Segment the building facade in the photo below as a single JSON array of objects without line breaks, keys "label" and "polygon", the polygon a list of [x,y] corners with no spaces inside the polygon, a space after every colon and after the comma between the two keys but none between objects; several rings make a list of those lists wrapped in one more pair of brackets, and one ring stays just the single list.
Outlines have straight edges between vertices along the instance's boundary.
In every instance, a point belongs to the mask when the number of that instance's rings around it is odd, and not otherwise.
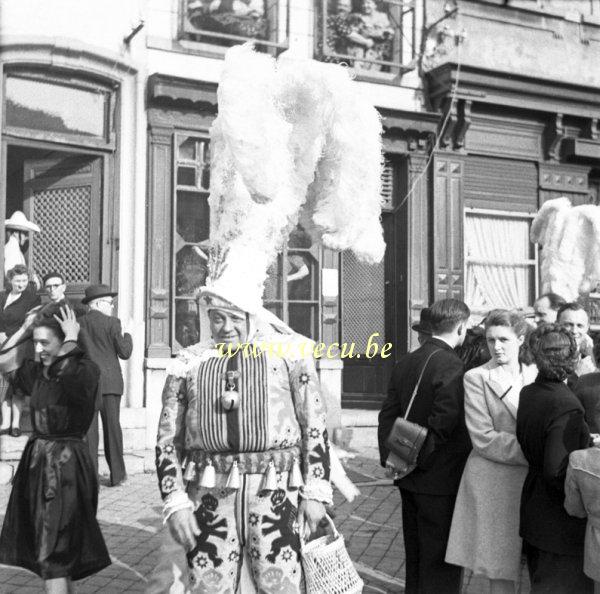
[{"label": "building facade", "polygon": [[367,266],[348,255],[314,246],[300,226],[270,272],[264,303],[298,331],[322,342],[354,343],[362,353],[370,340],[393,343],[392,357],[317,361],[329,405],[331,426],[340,425],[340,406],[378,407],[394,360],[415,345],[409,327],[424,306],[441,296],[464,297],[477,313],[493,307],[530,305],[537,288],[537,256],[527,239],[530,218],[543,200],[567,193],[576,202],[597,200],[600,185],[598,61],[600,34],[597,0],[582,2],[500,1],[244,0],[56,0],[52,2],[4,0],[0,3],[1,126],[0,215],[22,210],[43,229],[32,239],[28,255],[31,268],[40,275],[52,268],[64,272],[76,298],[88,283],[106,282],[119,290],[118,314],[134,339],[134,355],[124,366],[126,385],[122,414],[127,449],[153,447],[166,366],[179,350],[205,337],[208,329],[199,326],[195,294],[206,278],[205,246],[209,238],[210,127],[217,113],[216,91],[226,49],[253,38],[258,50],[276,56],[283,52],[346,64],[382,116],[384,161],[382,202],[386,255],[381,265]]}]

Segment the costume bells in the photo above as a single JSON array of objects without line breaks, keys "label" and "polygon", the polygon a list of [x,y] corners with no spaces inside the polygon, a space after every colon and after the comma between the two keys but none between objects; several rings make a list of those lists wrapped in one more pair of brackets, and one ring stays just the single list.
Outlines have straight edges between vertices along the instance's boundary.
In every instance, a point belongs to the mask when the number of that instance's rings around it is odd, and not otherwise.
[{"label": "costume bells", "polygon": [[[214,460],[208,455],[200,464],[191,459],[186,459],[183,464],[183,479],[189,485],[198,482],[198,486],[211,489],[216,487],[216,471],[228,473],[226,488],[236,490],[240,489],[241,475],[251,470],[257,471],[252,468],[253,464],[246,459],[254,454],[239,453],[239,458],[223,463],[222,457],[215,456]],[[277,461],[272,458],[266,460],[266,464],[261,464],[264,468],[260,487],[260,491],[266,493],[275,491],[278,487],[278,472],[288,472],[287,488],[291,491],[301,489],[304,484],[298,456],[293,455],[290,460],[280,456]]]}]

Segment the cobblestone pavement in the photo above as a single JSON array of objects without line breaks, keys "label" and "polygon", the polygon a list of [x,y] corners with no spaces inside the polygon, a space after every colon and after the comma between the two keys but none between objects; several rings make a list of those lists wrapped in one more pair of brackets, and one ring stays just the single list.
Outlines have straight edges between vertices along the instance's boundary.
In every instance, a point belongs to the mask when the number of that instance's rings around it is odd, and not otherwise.
[{"label": "cobblestone pavement", "polygon": [[[383,476],[383,471],[374,459],[358,457],[348,462],[348,474],[361,489],[361,496],[350,504],[336,494],[336,525],[344,535],[349,552],[365,582],[364,594],[398,593],[404,591],[404,555],[401,528],[400,499],[398,491]],[[82,594],[97,593],[143,592],[146,581],[157,561],[158,554],[161,507],[154,474],[138,474],[131,477],[126,485],[112,488],[102,486],[100,491],[99,520],[113,561],[112,565],[101,572],[77,583],[77,591]],[[27,571],[0,566],[0,593],[31,594],[43,592],[42,580]],[[465,594],[488,593],[486,580],[465,577]],[[10,486],[0,486],[0,512],[3,516],[10,491]],[[527,585],[523,583],[522,594],[528,591]]]}]

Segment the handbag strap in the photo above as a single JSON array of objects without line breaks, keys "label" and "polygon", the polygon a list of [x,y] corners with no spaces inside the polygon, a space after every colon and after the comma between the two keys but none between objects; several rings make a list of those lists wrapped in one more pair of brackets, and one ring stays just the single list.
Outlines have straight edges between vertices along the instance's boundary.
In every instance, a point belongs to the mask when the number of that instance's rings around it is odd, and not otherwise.
[{"label": "handbag strap", "polygon": [[425,370],[430,360],[434,354],[442,350],[443,349],[437,349],[431,353],[426,360],[424,365],[420,373],[419,377],[412,394],[411,399],[409,403],[406,411],[403,418],[407,419],[408,416],[416,396]]}]

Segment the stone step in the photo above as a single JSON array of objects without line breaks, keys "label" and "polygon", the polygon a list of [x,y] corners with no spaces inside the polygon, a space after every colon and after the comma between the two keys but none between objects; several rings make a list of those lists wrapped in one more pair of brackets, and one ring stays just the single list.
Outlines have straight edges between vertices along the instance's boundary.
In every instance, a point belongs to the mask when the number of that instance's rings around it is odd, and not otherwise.
[{"label": "stone step", "polygon": [[[137,452],[145,449],[146,433],[146,413],[144,408],[121,408],[121,424],[123,435],[123,449],[125,453]],[[23,433],[21,437],[15,438],[9,435],[4,435],[0,436],[0,461],[6,461],[19,460],[30,433],[32,429],[30,420],[28,407],[26,406],[23,411],[21,419],[21,429]],[[99,418],[99,451],[104,452],[103,439],[102,422]]]},{"label": "stone step", "polygon": [[378,411],[373,410],[353,409],[342,409],[342,425],[347,436],[344,445],[348,449],[368,458],[379,459],[377,432],[378,422]]},{"label": "stone step", "polygon": [[[150,472],[154,472],[155,468],[154,459],[154,452],[147,450],[143,450],[124,454],[125,465],[128,475],[132,475]],[[18,466],[19,460],[17,459],[0,461],[0,485],[4,485],[9,483],[14,475]],[[99,456],[99,475],[107,478],[110,474],[106,461],[102,452]]]}]

